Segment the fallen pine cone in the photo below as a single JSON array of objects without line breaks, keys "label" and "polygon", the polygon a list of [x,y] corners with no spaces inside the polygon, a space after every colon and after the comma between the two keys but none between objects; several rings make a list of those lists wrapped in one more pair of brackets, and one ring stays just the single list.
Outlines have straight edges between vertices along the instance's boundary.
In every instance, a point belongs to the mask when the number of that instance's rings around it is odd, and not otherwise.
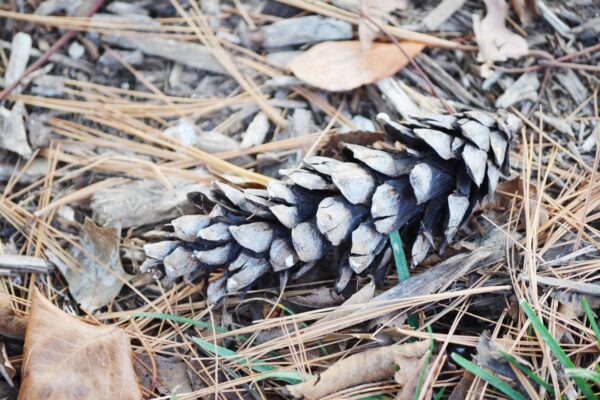
[{"label": "fallen pine cone", "polygon": [[509,112],[501,111],[494,115],[482,112],[467,112],[450,116],[436,115],[415,118],[403,123],[392,122],[386,114],[377,115],[389,137],[407,146],[405,151],[387,151],[364,146],[347,144],[343,160],[316,156],[305,159],[302,167],[281,172],[286,182],[271,181],[266,189],[240,189],[216,181],[209,202],[215,205],[207,215],[186,215],[171,221],[176,240],[146,244],[144,248],[148,258],[142,267],[143,272],[163,267],[167,278],[172,279],[203,269],[208,271],[218,267],[226,267],[225,274],[208,286],[208,300],[214,304],[227,294],[248,287],[267,272],[293,273],[292,278],[296,278],[315,266],[333,249],[337,255],[338,280],[335,288],[342,290],[353,275],[387,267],[392,255],[387,235],[399,229],[405,245],[409,245],[412,265],[419,264],[433,247],[450,242],[461,225],[469,216],[476,204],[485,197],[492,197],[500,175],[509,173],[509,141],[521,126],[520,120]]}]

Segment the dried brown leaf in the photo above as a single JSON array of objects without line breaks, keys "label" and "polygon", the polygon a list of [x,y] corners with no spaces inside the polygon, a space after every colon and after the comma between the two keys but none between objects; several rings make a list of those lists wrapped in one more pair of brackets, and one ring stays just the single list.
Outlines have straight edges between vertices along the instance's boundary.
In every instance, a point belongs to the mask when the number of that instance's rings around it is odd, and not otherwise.
[{"label": "dried brown leaf", "polygon": [[[511,208],[512,198],[511,194],[515,194],[522,197],[524,193],[524,184],[520,176],[512,180],[501,182],[497,187],[497,191],[499,194],[496,202],[499,205],[506,208]],[[537,207],[538,190],[535,184],[530,183],[529,188],[529,214],[533,217]],[[544,225],[549,219],[549,211],[542,203],[539,208],[538,225]]]},{"label": "dried brown leaf", "polygon": [[59,262],[55,263],[69,283],[69,290],[82,308],[91,312],[109,303],[120,291],[124,280],[130,278],[123,270],[120,260],[119,247],[121,228],[117,226],[103,228],[98,226],[90,219],[86,218],[83,226],[80,243],[81,249],[73,246],[72,253],[77,260],[80,268],[76,270]]},{"label": "dried brown leaf", "polygon": [[0,292],[0,335],[11,338],[22,340],[25,336],[25,331],[27,323],[27,318],[17,315],[12,306],[10,296],[4,292]]},{"label": "dried brown leaf", "polygon": [[529,50],[528,45],[524,38],[508,29],[505,24],[508,12],[508,5],[505,0],[484,0],[486,5],[487,13],[483,19],[477,14],[473,15],[473,27],[476,39],[479,49],[478,60],[484,62],[493,61],[505,61],[509,58],[517,59],[527,54]]},{"label": "dried brown leaf", "polygon": [[[403,357],[396,360],[397,370],[394,376],[394,380],[399,384],[403,386],[401,391],[398,395],[395,400],[407,400],[414,399],[416,390],[419,383],[418,377],[420,372],[427,360],[426,353],[425,353],[420,357]],[[430,366],[427,366],[425,371],[429,372]],[[431,398],[430,396],[425,398]]]},{"label": "dried brown leaf", "polygon": [[66,314],[51,303],[36,291],[33,298],[24,346],[22,374],[23,378],[18,400],[55,399],[141,399],[132,362],[131,350],[127,334],[119,328],[107,326],[93,326]]},{"label": "dried brown leaf", "polygon": [[[331,91],[343,91],[353,89],[393,75],[409,63],[409,60],[395,44],[383,43],[373,43],[369,50],[362,51],[360,41],[340,41],[338,42],[324,42],[314,46],[291,61],[288,65],[296,77],[316,87]],[[416,42],[401,42],[400,44],[404,50],[411,58],[422,52],[424,45]]]},{"label": "dried brown leaf", "polygon": [[429,347],[429,341],[422,341],[411,343],[382,347],[368,350],[351,356],[335,363],[324,372],[306,382],[287,386],[288,391],[297,398],[312,399],[319,399],[343,389],[367,382],[372,382],[392,377],[396,371],[396,364],[408,374],[419,366],[420,360],[426,353]]},{"label": "dried brown leaf", "polygon": [[156,355],[153,356],[156,367],[156,382],[154,382],[152,374],[152,362],[149,355],[144,354],[137,354],[133,365],[141,385],[151,390],[156,386],[160,393],[167,395],[174,393],[188,393],[194,391],[188,370],[189,368],[185,362],[173,357],[164,357]]}]

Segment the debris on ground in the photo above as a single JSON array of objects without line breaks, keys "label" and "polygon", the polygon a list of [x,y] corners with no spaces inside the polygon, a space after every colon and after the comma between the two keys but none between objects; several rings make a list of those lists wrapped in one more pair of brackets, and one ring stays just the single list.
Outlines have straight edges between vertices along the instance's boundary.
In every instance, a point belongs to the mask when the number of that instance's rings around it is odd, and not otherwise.
[{"label": "debris on ground", "polygon": [[598,98],[600,86],[600,4],[592,0],[328,0],[212,0],[190,1],[45,0],[36,2],[6,1],[0,4],[0,393],[2,398],[329,398],[385,399],[540,398],[595,398],[598,391],[600,280],[600,132]]}]

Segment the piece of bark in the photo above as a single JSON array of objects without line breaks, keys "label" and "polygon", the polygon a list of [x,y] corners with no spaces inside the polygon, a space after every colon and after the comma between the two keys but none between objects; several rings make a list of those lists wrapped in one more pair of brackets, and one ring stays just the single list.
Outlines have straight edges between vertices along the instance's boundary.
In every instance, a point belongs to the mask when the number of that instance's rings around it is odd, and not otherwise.
[{"label": "piece of bark", "polygon": [[460,254],[454,256],[416,276],[412,276],[408,279],[387,290],[374,298],[373,303],[410,297],[419,296],[435,293],[451,285],[454,281],[467,273],[482,262],[493,263],[499,261],[504,255],[504,251],[496,247],[479,247],[475,252]]},{"label": "piece of bark", "polygon": [[556,129],[560,132],[565,134],[574,139],[575,135],[571,126],[564,118],[554,117],[543,112],[535,111],[534,115],[539,118],[545,123]]},{"label": "piece of bark", "polygon": [[4,107],[0,107],[0,147],[16,153],[26,159],[30,158],[32,151],[28,143],[25,126],[24,117],[25,109],[22,102],[17,102],[10,111]]},{"label": "piece of bark", "polygon": [[[4,86],[8,87],[19,79],[25,70],[27,66],[31,53],[32,47],[32,37],[28,34],[23,32],[19,32],[14,35],[11,46],[11,52],[8,65],[4,77]],[[17,88],[12,91],[15,95],[19,93],[21,89]]]},{"label": "piece of bark", "polygon": [[267,115],[263,112],[258,112],[248,126],[246,130],[243,135],[243,138],[241,144],[241,148],[247,148],[255,146],[264,143],[264,142],[269,131],[269,121]]},{"label": "piece of bark", "polygon": [[287,18],[268,25],[261,30],[264,36],[263,46],[269,48],[282,47],[296,45],[313,43],[331,40],[343,40],[352,38],[352,26],[350,23],[332,18],[317,16],[305,16],[296,18]]},{"label": "piece of bark", "polygon": [[[567,289],[580,293],[589,295],[594,296],[600,296],[600,285],[596,284],[570,280],[566,279],[562,279],[543,276],[536,276],[535,280],[537,284]],[[531,281],[529,276],[526,274],[522,274],[521,279],[527,282]]]},{"label": "piece of bark", "polygon": [[556,74],[556,78],[558,79],[561,84],[570,95],[577,104],[581,104],[589,97],[589,93],[585,85],[581,81],[577,75],[574,71],[570,69],[566,69],[564,73]]},{"label": "piece of bark", "polygon": [[227,72],[223,67],[214,57],[211,50],[204,46],[199,44],[168,39],[163,39],[152,37],[109,35],[104,35],[102,40],[110,44],[129,49],[137,49],[147,55],[155,56],[174,61],[189,67],[220,74],[226,74]]},{"label": "piece of bark", "polygon": [[0,270],[7,270],[13,273],[35,272],[36,273],[48,273],[51,269],[51,265],[41,258],[37,257],[21,255],[12,255],[7,254],[3,255],[0,255]]},{"label": "piece of bark", "polygon": [[422,67],[435,83],[446,90],[450,94],[465,104],[471,104],[481,108],[486,108],[485,104],[475,97],[457,81],[443,68],[435,60],[423,53],[420,53],[417,59]]},{"label": "piece of bark", "polygon": [[418,105],[413,101],[403,89],[396,79],[392,77],[388,77],[377,81],[376,84],[384,96],[384,97],[404,119],[406,119],[411,116],[418,115],[422,112]]},{"label": "piece of bark", "polygon": [[573,35],[569,26],[560,19],[548,6],[545,2],[541,0],[536,1],[537,8],[542,17],[562,36],[568,39],[572,39]]},{"label": "piece of bark", "polygon": [[515,105],[524,100],[537,101],[538,97],[538,91],[540,84],[539,80],[535,71],[521,75],[512,85],[508,87],[502,95],[498,97],[495,104],[497,108],[502,108],[507,109],[512,106]]},{"label": "piece of bark", "polygon": [[426,28],[430,31],[438,30],[436,29],[447,20],[457,11],[462,7],[466,0],[443,0],[432,10],[426,15],[422,22]]}]

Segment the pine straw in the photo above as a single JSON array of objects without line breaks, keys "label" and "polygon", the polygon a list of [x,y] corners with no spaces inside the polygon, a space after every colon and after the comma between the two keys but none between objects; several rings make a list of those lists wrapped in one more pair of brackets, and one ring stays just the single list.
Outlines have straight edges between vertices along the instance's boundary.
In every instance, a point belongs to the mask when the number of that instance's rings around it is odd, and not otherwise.
[{"label": "pine straw", "polygon": [[[461,347],[473,352],[485,328],[491,330],[491,337],[513,355],[528,359],[536,372],[557,387],[558,372],[546,344],[533,335],[523,314],[509,308],[508,300],[528,299],[552,333],[566,329],[576,342],[561,344],[579,368],[588,366],[583,362],[599,355],[594,335],[582,318],[569,318],[560,313],[558,300],[552,296],[559,288],[535,285],[538,275],[576,282],[589,282],[598,279],[599,261],[573,259],[551,270],[544,266],[546,253],[560,243],[579,249],[582,242],[600,251],[600,232],[590,224],[600,219],[599,150],[592,166],[559,144],[539,121],[520,116],[527,123],[519,145],[511,156],[525,188],[534,183],[538,191],[534,199],[528,189],[521,194],[503,193],[512,199],[509,209],[499,211],[494,218],[481,214],[471,225],[489,230],[490,225],[504,233],[509,249],[506,260],[461,280],[445,292],[389,301],[363,311],[360,306],[345,307],[355,313],[336,317],[343,306],[285,315],[280,307],[287,299],[312,293],[317,286],[333,286],[331,281],[289,286],[280,294],[273,291],[251,291],[243,297],[231,296],[224,304],[212,309],[197,296],[204,284],[191,285],[181,282],[168,289],[142,276],[126,283],[125,294],[101,312],[84,316],[87,320],[120,326],[130,334],[136,353],[174,357],[186,363],[203,387],[192,393],[176,396],[181,400],[203,396],[272,398],[281,393],[282,383],[276,379],[259,380],[260,374],[248,366],[266,362],[278,370],[309,374],[349,355],[378,345],[381,338],[388,337],[400,342],[429,338],[426,328],[432,327],[434,341],[441,347],[420,393],[445,387],[448,394],[461,378],[463,371],[449,368],[446,352]],[[211,174],[192,171],[195,166],[205,166],[217,174],[238,176],[263,184],[267,178],[225,161],[239,156],[263,152],[311,148],[318,139],[336,132],[327,130],[292,139],[277,141],[247,149],[212,155],[184,146],[161,133],[177,116],[200,118],[227,107],[251,104],[259,105],[277,125],[285,122],[256,84],[239,75],[234,59],[270,77],[276,75],[276,67],[254,52],[233,50],[212,35],[194,1],[192,14],[160,21],[165,25],[150,28],[156,37],[198,40],[212,48],[242,89],[229,98],[195,99],[168,96],[149,86],[150,93],[122,89],[73,80],[65,81],[65,91],[77,100],[21,95],[11,97],[31,106],[68,113],[71,117],[55,117],[48,122],[53,132],[61,137],[21,166],[8,183],[0,200],[0,215],[25,238],[19,253],[42,256],[49,249],[71,268],[79,268],[64,248],[66,243],[78,246],[75,234],[56,228],[58,206],[88,199],[93,191],[139,178],[155,178],[170,190],[168,178],[177,177],[200,182],[211,181]],[[42,286],[51,301],[76,314],[82,313],[70,303],[66,282],[57,272],[47,277],[26,273],[20,283],[7,277],[0,278],[3,289],[11,295],[16,309],[26,314],[33,286]],[[127,34],[147,30],[148,26],[97,22],[84,18],[33,16],[0,11],[1,16],[70,29]],[[401,388],[391,381],[368,383],[345,390],[335,396],[362,397],[384,394],[393,397]],[[336,107],[306,88],[297,87],[294,92],[336,119],[333,125],[353,127],[351,122],[336,114]],[[319,1],[288,0],[288,4],[355,22],[356,16]],[[48,160],[49,172],[43,179],[27,185],[16,186],[29,163],[42,155]],[[223,319],[251,303],[264,307],[263,318],[252,322],[242,314],[245,326],[229,326]],[[200,328],[188,324],[137,316],[141,311],[170,314],[225,327],[226,331]],[[392,320],[374,330],[363,322],[391,313],[397,316],[418,315],[421,327],[416,330]],[[192,342],[193,335],[236,351],[243,361],[208,353]],[[486,299],[506,299],[499,317],[492,319],[475,307]],[[496,390],[475,378],[467,398],[499,395]],[[131,155],[87,156],[86,146],[128,149]],[[142,239],[125,235],[121,245],[130,252],[141,251]],[[278,337],[265,340],[260,337],[276,329],[283,333]],[[80,178],[88,178],[93,171],[93,181],[83,186],[76,183]],[[392,274],[384,280],[387,287],[393,286],[398,278]],[[155,380],[160,379],[154,363],[150,371]],[[390,30],[397,38],[406,38],[400,30]],[[317,319],[333,316],[325,323],[313,325]],[[548,214],[547,222],[539,223],[542,212]],[[124,304],[138,304],[134,309],[124,309]],[[588,101],[598,104],[596,92]],[[79,152],[69,150],[72,144],[78,144]],[[18,356],[10,360],[18,366],[21,361]],[[576,109],[570,118],[581,119]],[[143,293],[151,285],[152,297]],[[146,389],[148,399],[156,395]],[[265,16],[248,16],[256,21]]]}]

